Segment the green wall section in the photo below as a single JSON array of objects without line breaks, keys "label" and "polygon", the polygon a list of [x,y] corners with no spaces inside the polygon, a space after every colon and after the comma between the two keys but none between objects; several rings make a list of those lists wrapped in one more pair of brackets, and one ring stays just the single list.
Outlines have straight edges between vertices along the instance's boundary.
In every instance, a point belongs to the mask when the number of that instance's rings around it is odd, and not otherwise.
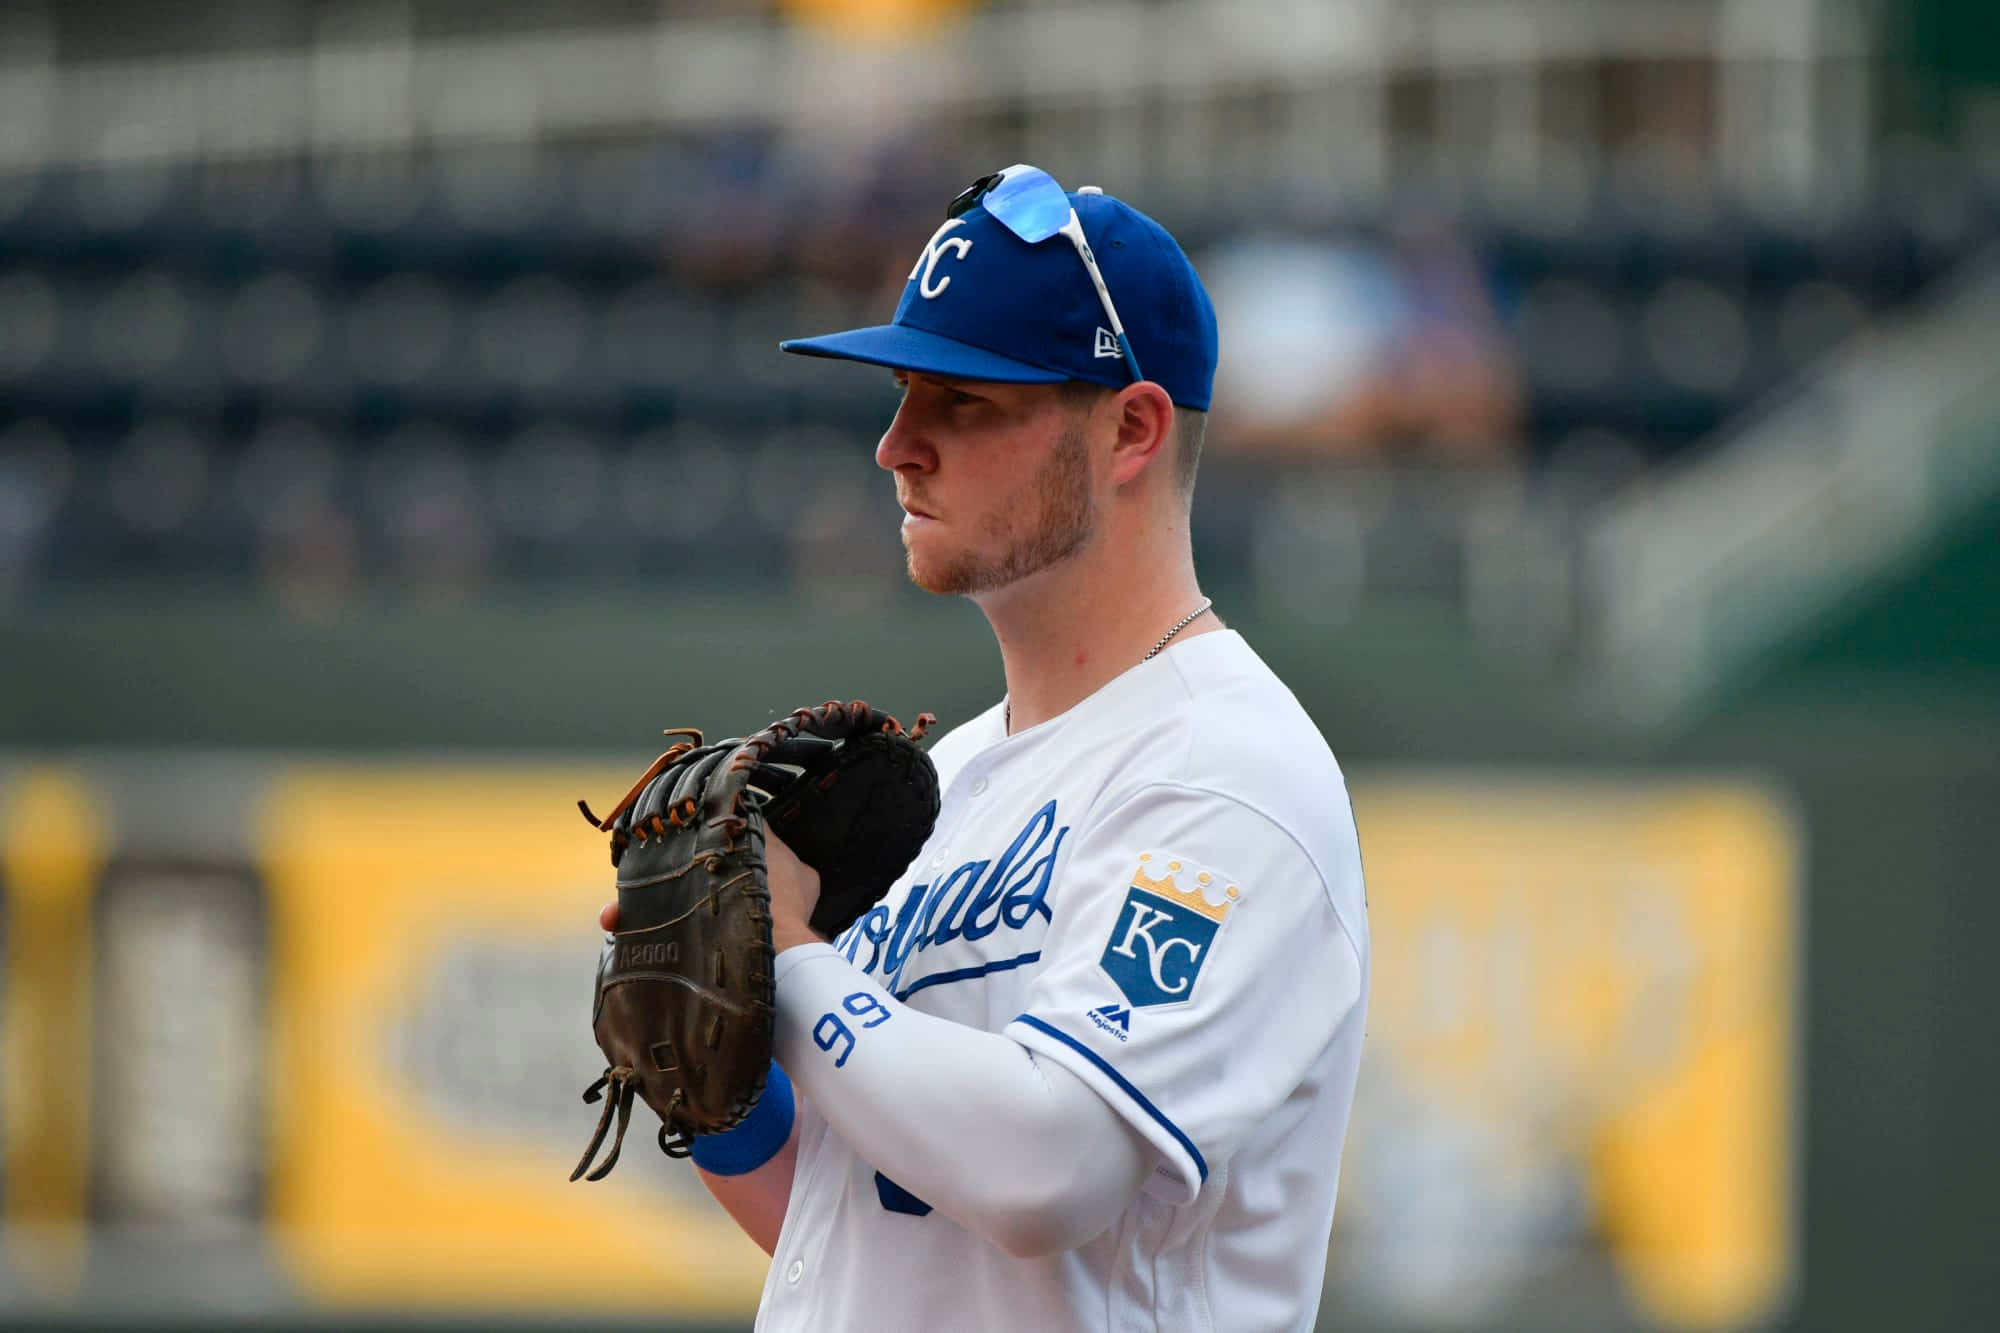
[{"label": "green wall section", "polygon": [[2000,498],[1995,498],[1952,528],[1917,565],[1878,585],[1828,624],[1799,655],[1791,670],[1798,673],[1953,679],[1969,687],[2000,691]]},{"label": "green wall section", "polygon": [[[79,603],[27,611],[0,628],[0,747],[135,745],[396,749],[468,746],[485,749],[637,751],[670,724],[734,733],[801,705],[857,696],[902,715],[928,709],[952,726],[996,702],[1004,688],[990,631],[971,604],[912,596],[854,612],[810,610],[783,594],[730,602],[667,599],[638,588],[596,604],[566,599],[447,609],[374,607],[322,625],[232,603],[207,606],[185,599]],[[1233,611],[1239,600],[1218,598],[1226,616],[1292,685],[1343,754],[1452,759],[1482,749],[1563,754],[1585,742],[1560,686],[1488,661],[1449,628],[1418,618],[1311,627]]]},{"label": "green wall section", "polygon": [[1824,771],[1791,777],[1807,824],[1805,1104],[1801,1166],[1806,1274],[1799,1307],[1787,1326],[1799,1330],[1965,1330],[1989,1326],[2000,1290],[1994,1198],[2000,1197],[2000,1153],[1993,1144],[1995,1107],[2000,1107],[2000,1047],[1991,1030],[2000,995],[1990,956],[1991,941],[2000,937],[2000,773],[1992,762],[1883,766],[1853,753],[1830,756]]}]

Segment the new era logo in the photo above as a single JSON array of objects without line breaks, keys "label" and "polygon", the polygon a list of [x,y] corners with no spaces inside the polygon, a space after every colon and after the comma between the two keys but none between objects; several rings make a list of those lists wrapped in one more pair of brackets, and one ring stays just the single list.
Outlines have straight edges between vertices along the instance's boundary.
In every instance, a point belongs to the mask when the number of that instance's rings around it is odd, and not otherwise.
[{"label": "new era logo", "polygon": [[1129,1008],[1113,1003],[1090,1010],[1088,1015],[1093,1024],[1122,1041],[1127,1040],[1129,1036],[1131,1013]]},{"label": "new era logo", "polygon": [[1101,359],[1121,359],[1123,354],[1116,336],[1106,328],[1099,326],[1095,331],[1094,357]]}]

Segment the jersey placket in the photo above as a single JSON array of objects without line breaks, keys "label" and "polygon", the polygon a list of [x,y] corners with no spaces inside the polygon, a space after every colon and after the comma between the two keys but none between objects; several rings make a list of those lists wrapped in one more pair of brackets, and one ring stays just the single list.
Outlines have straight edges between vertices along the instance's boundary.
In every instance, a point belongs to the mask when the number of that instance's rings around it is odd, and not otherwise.
[{"label": "jersey placket", "polygon": [[[773,1256],[764,1304],[758,1323],[759,1333],[776,1333],[779,1329],[807,1327],[793,1318],[794,1309],[802,1314],[810,1309],[804,1303],[812,1271],[823,1256],[833,1217],[806,1215],[816,1210],[817,1201],[825,1196],[817,1188],[826,1168],[825,1158],[834,1155],[847,1156],[845,1147],[834,1140],[831,1127],[821,1123],[815,1149],[801,1156],[801,1167],[792,1184],[792,1199],[807,1201],[804,1209],[789,1211]],[[775,1315],[778,1321],[767,1327],[762,1314]],[[805,1252],[810,1246],[814,1250],[810,1263]]]}]

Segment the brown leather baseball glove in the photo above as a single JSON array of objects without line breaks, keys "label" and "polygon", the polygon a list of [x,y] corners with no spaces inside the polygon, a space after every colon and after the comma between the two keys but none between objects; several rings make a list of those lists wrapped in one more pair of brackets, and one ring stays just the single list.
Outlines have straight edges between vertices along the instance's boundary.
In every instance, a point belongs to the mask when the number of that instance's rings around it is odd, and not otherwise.
[{"label": "brown leather baseball glove", "polygon": [[659,1146],[670,1156],[687,1156],[694,1135],[724,1131],[742,1120],[762,1092],[771,1060],[774,1003],[772,934],[764,844],[767,827],[821,876],[821,894],[810,924],[823,936],[838,934],[885,894],[931,834],[939,808],[937,773],[918,743],[935,719],[924,713],[907,733],[895,718],[857,702],[797,711],[750,737],[705,745],[700,732],[677,728],[666,734],[692,737],[669,747],[602,821],[579,801],[593,827],[609,831],[618,889],[618,931],[607,940],[599,962],[592,1022],[609,1067],[584,1093],[585,1102],[606,1101],[594,1133],[571,1178],[581,1178],[602,1145],[615,1108],[619,1122],[610,1153],[587,1178],[601,1180],[617,1162],[636,1092],[660,1115]]}]

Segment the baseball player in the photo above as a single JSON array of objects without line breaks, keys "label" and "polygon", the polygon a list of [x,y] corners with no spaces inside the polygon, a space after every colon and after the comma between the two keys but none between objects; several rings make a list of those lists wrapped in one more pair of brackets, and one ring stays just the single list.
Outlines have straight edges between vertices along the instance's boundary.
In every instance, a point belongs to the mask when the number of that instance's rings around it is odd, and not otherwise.
[{"label": "baseball player", "polygon": [[1006,697],[934,745],[942,802],[934,834],[888,896],[830,942],[808,929],[818,878],[773,836],[767,848],[776,975],[776,1064],[763,1097],[740,1127],[693,1142],[707,1188],[773,1258],[756,1327],[763,1332],[977,1330],[1305,1330],[1314,1325],[1364,1027],[1370,948],[1357,836],[1341,769],[1297,700],[1200,594],[1189,545],[1189,504],[1218,349],[1212,307],[1193,268],[1169,233],[1134,208],[1090,188],[1068,194],[1041,170],[1016,165],[968,188],[918,256],[891,324],[784,343],[785,350],[890,367],[904,396],[875,453],[895,479],[910,577],[927,591],[971,597],[991,621],[1005,669]]}]

